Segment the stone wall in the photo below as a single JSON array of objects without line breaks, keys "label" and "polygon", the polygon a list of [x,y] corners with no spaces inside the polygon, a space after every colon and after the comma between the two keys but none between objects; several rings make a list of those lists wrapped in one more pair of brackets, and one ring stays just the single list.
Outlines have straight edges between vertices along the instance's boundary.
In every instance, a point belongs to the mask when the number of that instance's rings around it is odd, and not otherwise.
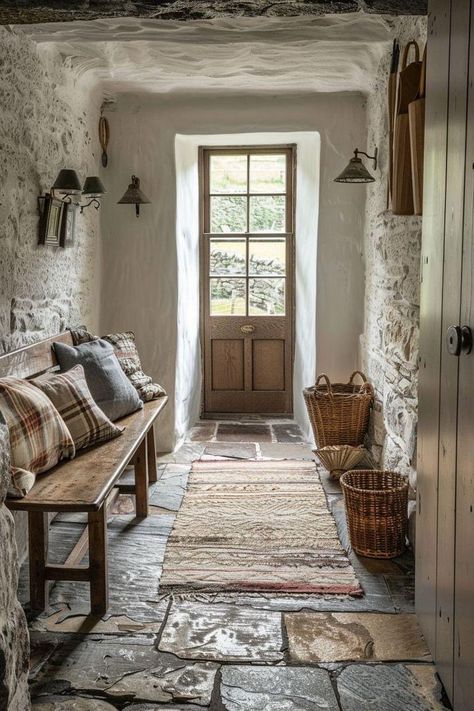
[{"label": "stone wall", "polygon": [[8,430],[5,424],[0,420],[0,585],[0,708],[10,711],[24,711],[29,708],[28,685],[29,641],[25,615],[17,598],[18,573],[19,569],[13,518],[10,512],[3,504],[9,481],[10,472]]},{"label": "stone wall", "polygon": [[[68,325],[83,322],[95,329],[98,321],[99,243],[98,217],[92,209],[77,218],[75,242],[65,249],[38,246],[38,220],[37,197],[51,186],[61,167],[75,168],[81,178],[98,172],[97,124],[99,112],[99,100],[91,85],[77,82],[75,76],[56,54],[37,50],[27,38],[0,27],[0,332],[0,354],[64,330]],[[26,523],[22,517],[15,516],[15,522],[4,505],[0,504],[0,707],[15,711],[25,711],[29,706],[27,691],[28,638],[24,616],[16,597],[18,565],[17,545],[21,556],[26,551]],[[8,475],[8,435],[4,426],[0,426],[0,503],[4,500]]]},{"label": "stone wall", "polygon": [[[385,467],[394,469],[408,475],[412,488],[416,488],[415,454],[416,448],[419,318],[419,291],[422,218],[395,216],[387,208],[388,133],[387,118],[387,81],[391,53],[387,53],[379,66],[374,89],[368,100],[368,152],[378,145],[380,158],[377,181],[368,187],[365,238],[366,278],[365,327],[361,342],[361,363],[375,387],[376,404],[371,431],[371,448],[374,459]],[[416,39],[422,48],[426,40],[426,18],[403,18],[395,21],[394,33],[403,48],[408,39]]]}]

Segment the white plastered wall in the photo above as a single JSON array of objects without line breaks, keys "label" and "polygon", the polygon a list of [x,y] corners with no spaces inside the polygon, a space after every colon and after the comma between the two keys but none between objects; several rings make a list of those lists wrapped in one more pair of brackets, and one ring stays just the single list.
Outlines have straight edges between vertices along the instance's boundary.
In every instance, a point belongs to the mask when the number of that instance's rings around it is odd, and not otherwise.
[{"label": "white plastered wall", "polygon": [[[317,255],[315,249],[304,254],[305,270],[312,270],[316,277],[309,282],[297,271],[297,300],[312,313],[316,308],[316,335],[309,329],[299,329],[297,348],[304,366],[295,383],[295,390],[314,381],[315,371],[327,371],[333,379],[345,378],[358,364],[358,339],[363,328],[364,269],[362,252],[365,186],[338,185],[332,180],[343,168],[355,147],[364,148],[366,143],[365,98],[357,93],[252,96],[243,94],[227,96],[217,94],[206,96],[176,95],[143,96],[121,95],[107,113],[111,130],[109,165],[102,174],[109,193],[102,206],[103,253],[103,281],[101,301],[101,333],[131,328],[135,331],[145,370],[165,385],[171,397],[158,429],[160,449],[172,449],[197,410],[199,355],[195,347],[191,360],[186,350],[195,339],[197,303],[180,301],[179,291],[197,290],[197,275],[194,256],[183,253],[183,239],[190,239],[179,208],[176,155],[177,136],[201,136],[208,145],[211,136],[264,133],[320,133],[320,180]],[[144,206],[138,221],[131,206],[117,205],[133,173],[141,178],[141,187],[152,203]],[[317,195],[307,195],[308,208],[318,210]],[[185,190],[180,199],[193,201],[192,195]],[[313,160],[300,150],[298,161]],[[185,167],[178,155],[179,170]],[[189,365],[182,368],[184,354]],[[316,298],[311,290],[316,283]]]}]

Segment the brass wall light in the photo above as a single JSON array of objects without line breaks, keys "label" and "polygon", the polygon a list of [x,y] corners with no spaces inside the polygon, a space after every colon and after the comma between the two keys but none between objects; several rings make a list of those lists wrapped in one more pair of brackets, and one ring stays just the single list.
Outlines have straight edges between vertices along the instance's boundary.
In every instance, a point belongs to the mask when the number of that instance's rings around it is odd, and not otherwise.
[{"label": "brass wall light", "polygon": [[131,182],[124,194],[117,204],[135,204],[136,217],[138,218],[140,214],[140,205],[145,204],[149,204],[150,200],[143,193],[140,188],[140,179],[133,174],[131,177]]},{"label": "brass wall light", "polygon": [[345,169],[334,179],[334,182],[343,183],[370,183],[375,181],[375,179],[369,172],[362,161],[358,156],[363,155],[373,162],[373,169],[376,170],[377,168],[378,149],[376,146],[373,157],[364,152],[356,148],[354,152],[354,156],[349,162]]}]

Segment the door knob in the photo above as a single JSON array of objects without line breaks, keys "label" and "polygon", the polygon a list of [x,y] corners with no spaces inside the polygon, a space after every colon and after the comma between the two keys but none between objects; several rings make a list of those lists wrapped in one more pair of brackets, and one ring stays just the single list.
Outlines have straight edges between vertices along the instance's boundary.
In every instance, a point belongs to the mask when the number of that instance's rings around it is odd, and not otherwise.
[{"label": "door knob", "polygon": [[446,337],[447,349],[450,355],[458,356],[462,353],[468,354],[471,352],[473,343],[472,332],[469,326],[450,326],[447,330]]}]

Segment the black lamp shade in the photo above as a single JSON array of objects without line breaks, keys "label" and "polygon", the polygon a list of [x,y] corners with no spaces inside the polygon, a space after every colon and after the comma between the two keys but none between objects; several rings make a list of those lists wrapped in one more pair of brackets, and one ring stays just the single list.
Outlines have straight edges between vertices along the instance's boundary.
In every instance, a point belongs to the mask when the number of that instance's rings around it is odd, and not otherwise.
[{"label": "black lamp shade", "polygon": [[105,194],[106,190],[104,186],[99,177],[95,176],[88,176],[85,180],[82,192],[85,196],[99,196]]},{"label": "black lamp shade", "polygon": [[65,193],[79,193],[83,191],[76,171],[69,169],[61,169],[52,187],[52,190]]},{"label": "black lamp shade", "polygon": [[375,181],[375,179],[369,172],[364,165],[361,159],[357,157],[352,157],[345,169],[334,179],[334,182],[343,183],[370,183]]}]

